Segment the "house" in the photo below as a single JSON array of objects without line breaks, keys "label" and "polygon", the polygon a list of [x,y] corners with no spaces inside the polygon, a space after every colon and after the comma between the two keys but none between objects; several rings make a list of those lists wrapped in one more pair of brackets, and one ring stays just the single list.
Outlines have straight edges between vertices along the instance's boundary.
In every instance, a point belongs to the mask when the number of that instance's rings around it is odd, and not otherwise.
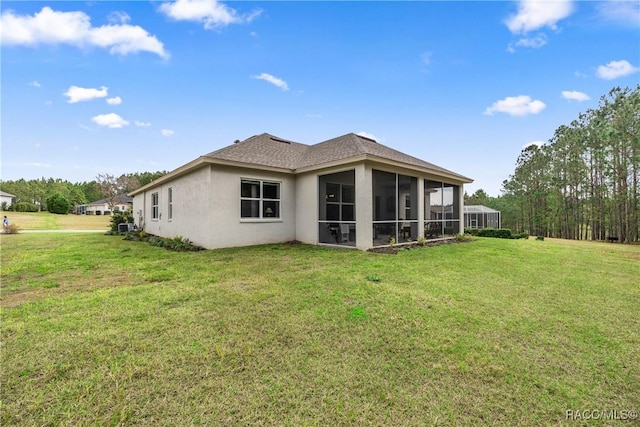
[{"label": "house", "polygon": [[[100,199],[102,200],[95,201],[88,204],[77,205],[75,209],[75,214],[86,215],[111,215],[110,200],[108,199]],[[119,194],[114,200],[115,204],[113,207],[113,212],[123,212],[132,207],[133,199],[132,197],[125,194]]]},{"label": "house", "polygon": [[216,248],[295,241],[311,244],[339,245],[364,250],[377,246],[415,241],[422,236],[428,239],[451,238],[462,231],[463,184],[473,182],[469,178],[390,148],[366,137],[351,133],[313,145],[307,145],[263,133],[197,158],[162,177],[130,193],[133,198],[133,213],[137,226],[152,234],[165,237],[182,236],[205,248]]},{"label": "house", "polygon": [[464,205],[464,228],[476,228],[480,229],[485,228],[501,228],[501,212],[482,205]]},{"label": "house", "polygon": [[4,191],[0,191],[0,205],[1,205],[3,210],[4,210],[8,209],[11,205],[15,203],[16,199],[16,196],[5,192]]}]

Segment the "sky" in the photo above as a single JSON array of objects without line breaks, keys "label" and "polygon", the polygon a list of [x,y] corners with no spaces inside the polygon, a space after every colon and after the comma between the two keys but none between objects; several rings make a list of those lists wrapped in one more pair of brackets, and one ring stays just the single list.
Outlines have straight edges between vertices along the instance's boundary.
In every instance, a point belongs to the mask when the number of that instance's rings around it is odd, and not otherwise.
[{"label": "sky", "polygon": [[2,0],[0,21],[1,59],[1,180],[59,178],[73,182],[92,181],[101,173],[119,174],[173,169],[226,145],[264,132],[309,145],[352,132],[368,136],[385,145],[474,179],[465,189],[470,194],[479,189],[497,197],[524,146],[547,142],[559,126],[570,124],[582,112],[597,108],[600,98],[616,86],[634,88],[640,81],[640,1],[377,1],[235,1],[195,0],[161,1],[15,2]]}]

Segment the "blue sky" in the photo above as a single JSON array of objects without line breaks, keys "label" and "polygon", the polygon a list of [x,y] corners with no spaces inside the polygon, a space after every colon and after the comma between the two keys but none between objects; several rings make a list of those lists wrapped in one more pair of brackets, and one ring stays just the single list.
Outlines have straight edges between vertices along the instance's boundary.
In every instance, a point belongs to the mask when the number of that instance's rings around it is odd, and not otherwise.
[{"label": "blue sky", "polygon": [[497,197],[523,146],[548,140],[560,125],[569,124],[579,113],[597,107],[599,98],[615,86],[634,87],[640,80],[640,1],[608,1],[376,2],[318,1],[276,2],[181,0],[174,2],[115,1],[69,2],[2,2],[1,33],[1,179],[7,180],[55,177],[77,182],[94,180],[98,174],[172,170],[204,154],[263,132],[311,145],[349,132],[365,134],[388,146],[475,179],[466,189],[469,194],[480,188]]}]

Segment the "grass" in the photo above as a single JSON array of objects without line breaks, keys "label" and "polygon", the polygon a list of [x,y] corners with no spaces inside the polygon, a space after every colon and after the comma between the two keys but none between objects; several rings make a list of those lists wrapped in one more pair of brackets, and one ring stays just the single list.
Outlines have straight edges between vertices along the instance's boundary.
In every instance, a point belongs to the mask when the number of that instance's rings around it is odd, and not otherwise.
[{"label": "grass", "polygon": [[12,225],[18,226],[20,230],[109,230],[111,216],[81,215],[60,215],[47,212],[30,213],[24,212],[3,212],[2,215],[7,215]]},{"label": "grass", "polygon": [[566,419],[566,410],[640,410],[640,283],[640,246],[584,242],[486,239],[401,252],[389,255],[284,244],[180,254],[113,236],[42,233],[0,236],[2,247],[2,410],[1,425],[333,425],[574,425]]}]

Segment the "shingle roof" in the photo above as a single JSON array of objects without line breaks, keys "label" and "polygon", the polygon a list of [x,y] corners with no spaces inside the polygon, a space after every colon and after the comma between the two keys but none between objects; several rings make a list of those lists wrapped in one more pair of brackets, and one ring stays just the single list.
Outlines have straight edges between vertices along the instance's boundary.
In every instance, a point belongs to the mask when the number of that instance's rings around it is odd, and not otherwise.
[{"label": "shingle roof", "polygon": [[313,145],[308,145],[280,138],[267,133],[263,133],[225,147],[202,156],[197,159],[130,193],[134,195],[154,186],[208,163],[235,163],[240,166],[259,168],[274,168],[295,173],[299,171],[307,171],[342,162],[347,162],[351,159],[360,160],[364,157],[374,160],[389,161],[444,175],[463,182],[472,182],[472,180],[456,173],[382,145],[371,139],[351,133]]},{"label": "shingle roof", "polygon": [[[126,194],[120,194],[116,196],[115,200],[118,204],[122,204],[133,203],[133,197],[130,196]],[[96,205],[103,205],[107,203],[109,203],[109,199],[99,199],[101,200],[94,201],[87,204],[86,203],[87,206]]]},{"label": "shingle roof", "polygon": [[451,171],[388,147],[378,143],[374,140],[354,133],[350,133],[312,146],[309,152],[298,165],[299,168],[317,165],[338,160],[342,160],[361,155],[368,155],[377,157],[383,159],[395,161],[423,168],[455,175],[461,176]]},{"label": "shingle roof", "polygon": [[302,144],[276,137],[267,133],[263,133],[238,142],[203,156],[214,159],[229,161],[294,170],[303,155],[309,149],[308,145]]},{"label": "shingle roof", "polygon": [[312,167],[365,155],[374,156],[381,159],[394,161],[451,175],[467,180],[468,178],[451,171],[388,147],[368,138],[351,133],[316,144],[311,146],[280,138],[267,133],[263,133],[205,155],[206,158],[238,162],[252,165],[274,167],[288,169],[292,171],[299,169]]}]

